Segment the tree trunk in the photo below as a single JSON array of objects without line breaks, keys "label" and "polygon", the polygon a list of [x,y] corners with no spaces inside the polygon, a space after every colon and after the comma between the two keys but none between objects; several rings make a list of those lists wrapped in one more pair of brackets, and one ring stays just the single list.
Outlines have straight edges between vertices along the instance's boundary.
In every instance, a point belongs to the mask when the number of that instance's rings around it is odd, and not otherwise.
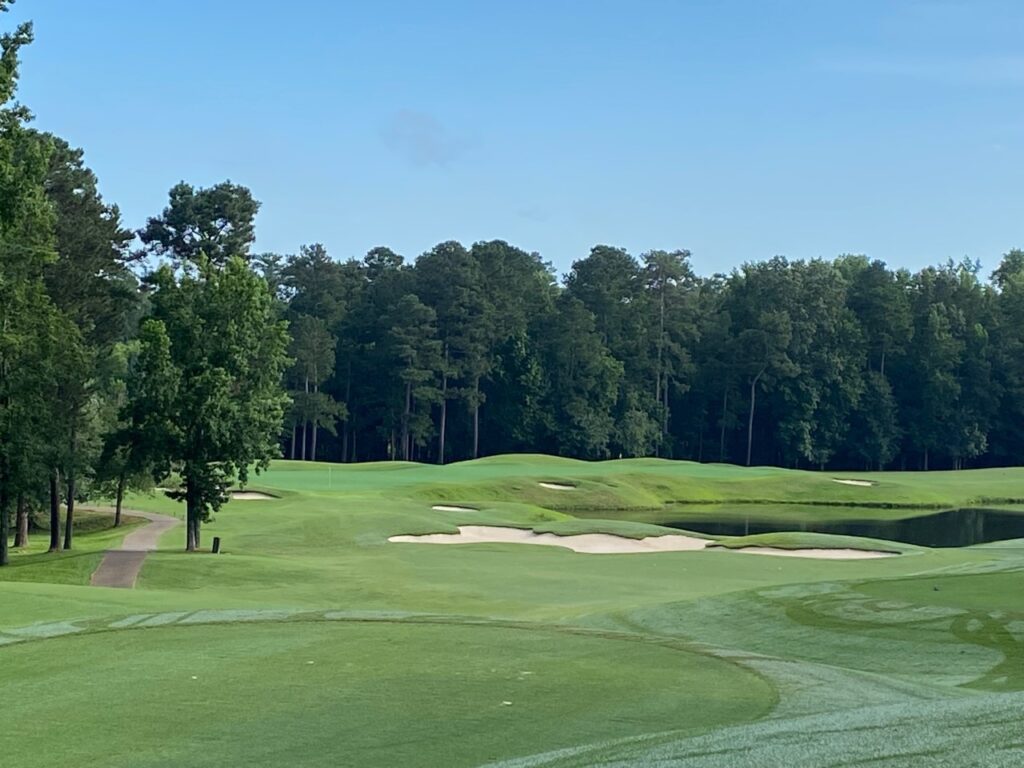
[{"label": "tree trunk", "polygon": [[[343,425],[342,436],[342,461],[347,463],[348,459],[349,432],[350,430],[350,416],[346,415]],[[346,383],[345,398],[346,414],[350,414],[351,388],[351,359],[348,359],[346,369]]]},{"label": "tree trunk", "polygon": [[472,455],[474,459],[478,458],[479,452],[479,417],[480,403],[479,399],[480,383],[480,378],[476,376],[474,384],[474,398],[473,421],[473,450]]},{"label": "tree trunk", "polygon": [[9,531],[9,512],[10,498],[6,489],[6,477],[0,476],[0,566],[8,565],[9,559],[8,543]]},{"label": "tree trunk", "polygon": [[[67,490],[65,525],[63,550],[71,550],[73,546],[73,518],[77,485],[75,461],[76,461],[78,444],[77,426],[73,420],[71,428],[69,445],[70,451],[69,455],[71,467],[68,471],[66,480]],[[78,413],[77,409],[74,413]]]},{"label": "tree trunk", "polygon": [[447,345],[445,345],[445,366],[442,375],[442,388],[441,407],[438,452],[438,464],[445,464],[445,439],[447,408],[447,389],[448,379],[447,370],[449,358],[449,354]]},{"label": "tree trunk", "polygon": [[56,552],[60,551],[60,531],[61,527],[60,512],[60,485],[59,470],[55,469],[51,472],[49,481],[50,485],[50,541],[49,552]]},{"label": "tree trunk", "polygon": [[[663,408],[667,410],[667,377],[664,370],[665,322],[665,287],[662,283],[660,294],[660,317],[657,364],[656,401],[661,404],[664,397]],[[656,450],[656,455],[661,456],[661,447],[667,431],[667,415],[663,410],[662,430],[661,437]]]},{"label": "tree trunk", "polygon": [[190,552],[194,552],[198,546],[197,543],[195,520],[197,516],[194,480],[186,474],[186,551]]},{"label": "tree trunk", "polygon": [[[442,395],[440,421],[439,439],[438,448],[438,464],[445,464],[445,438],[447,410],[447,399],[445,395]],[[447,382],[445,377],[443,391],[446,392]]]},{"label": "tree trunk", "polygon": [[670,416],[669,403],[669,378],[666,374],[662,391],[664,400],[663,405],[662,420],[662,437],[664,441],[669,436],[669,420]]},{"label": "tree trunk", "polygon": [[720,434],[720,452],[719,461],[724,463],[725,457],[725,445],[726,425],[728,402],[728,388],[724,389],[722,415]]},{"label": "tree trunk", "polygon": [[17,520],[16,524],[14,546],[17,548],[22,548],[28,546],[29,524],[29,516],[28,503],[23,494],[19,494],[17,505]]},{"label": "tree trunk", "polygon": [[75,502],[76,484],[76,479],[74,471],[69,471],[67,479],[67,488],[66,511],[63,550],[71,550],[73,545],[73,518]]},{"label": "tree trunk", "polygon": [[[307,457],[307,444],[309,441],[309,421],[305,418],[303,421],[303,428],[301,454],[301,458],[304,462]],[[308,375],[305,379],[304,388],[306,394],[308,395],[310,390],[309,385],[309,379]],[[308,397],[307,399],[307,408],[308,406]]]},{"label": "tree trunk", "polygon": [[[317,442],[319,418],[319,405],[314,413],[314,417],[312,421],[311,461],[315,462],[317,453]],[[314,392],[318,397],[319,391],[319,386],[317,383],[314,387]],[[317,397],[315,402],[319,403],[319,398]]]},{"label": "tree trunk", "polygon": [[122,507],[126,481],[125,475],[123,473],[119,476],[116,490],[115,505],[115,512],[114,527],[120,527],[122,520]]},{"label": "tree trunk", "polygon": [[411,416],[412,395],[411,394],[411,381],[406,381],[405,403],[402,421],[402,435],[401,435],[403,459],[407,461],[410,460],[410,433],[409,424]]},{"label": "tree trunk", "polygon": [[924,452],[923,459],[923,470],[928,472],[929,468],[929,450],[926,448]]},{"label": "tree trunk", "polygon": [[295,459],[296,449],[296,440],[297,424],[293,423],[291,431],[291,439],[289,459],[293,460]]},{"label": "tree trunk", "polygon": [[354,463],[358,460],[357,453],[357,436],[358,434],[356,430],[353,430],[351,439],[352,445],[351,461]]},{"label": "tree trunk", "polygon": [[761,376],[764,372],[764,368],[751,380],[750,395],[750,408],[748,422],[748,433],[747,450],[746,465],[750,467],[752,459],[752,433],[754,420],[756,399],[756,386]]}]

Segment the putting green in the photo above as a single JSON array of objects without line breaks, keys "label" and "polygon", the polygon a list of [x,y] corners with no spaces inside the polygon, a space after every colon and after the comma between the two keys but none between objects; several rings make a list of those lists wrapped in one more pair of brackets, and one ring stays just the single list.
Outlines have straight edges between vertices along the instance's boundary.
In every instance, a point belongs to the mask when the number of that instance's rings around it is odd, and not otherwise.
[{"label": "putting green", "polygon": [[[3,741],[24,748],[5,753],[20,766],[85,765],[122,766],[339,766],[471,766],[524,754],[669,731],[693,735],[722,724],[749,721],[764,715],[775,701],[773,688],[761,677],[734,664],[666,644],[545,629],[396,623],[298,623],[227,625],[140,629],[31,642],[4,650],[4,666],[21,672],[4,686],[6,700],[18,703],[18,717],[8,718]],[[66,712],[58,742],[51,739],[54,712]],[[90,660],[69,666],[68,659]]]}]

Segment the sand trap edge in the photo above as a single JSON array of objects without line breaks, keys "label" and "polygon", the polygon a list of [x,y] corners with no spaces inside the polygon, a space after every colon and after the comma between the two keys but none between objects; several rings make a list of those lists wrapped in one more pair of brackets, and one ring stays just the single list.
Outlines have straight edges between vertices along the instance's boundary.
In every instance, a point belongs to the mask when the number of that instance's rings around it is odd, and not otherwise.
[{"label": "sand trap edge", "polygon": [[766,547],[750,547],[731,549],[715,546],[713,540],[675,534],[635,539],[600,533],[560,536],[549,533],[537,533],[531,530],[498,526],[461,525],[457,534],[398,535],[387,538],[391,543],[457,544],[506,543],[557,546],[582,554],[628,554],[697,551],[708,549],[725,552],[836,560],[877,559],[896,556],[897,553],[870,550],[809,548],[799,549],[786,549]]},{"label": "sand trap edge", "polygon": [[876,550],[863,550],[848,548],[836,548],[832,549],[816,548],[784,549],[785,548],[750,546],[752,547],[733,548],[728,551],[743,554],[748,554],[835,560],[849,560],[880,559],[899,556],[899,553]]},{"label": "sand trap edge", "polygon": [[852,479],[831,478],[832,482],[844,485],[851,486],[868,488],[869,487],[876,487],[877,483],[873,481]]}]

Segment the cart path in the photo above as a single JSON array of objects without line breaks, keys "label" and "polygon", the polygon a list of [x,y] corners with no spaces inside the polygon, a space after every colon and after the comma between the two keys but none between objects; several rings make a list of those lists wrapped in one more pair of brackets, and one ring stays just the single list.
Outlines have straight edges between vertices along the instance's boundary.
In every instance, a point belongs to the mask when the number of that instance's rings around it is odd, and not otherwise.
[{"label": "cart path", "polygon": [[[90,584],[96,586],[133,589],[148,552],[156,549],[161,536],[169,530],[181,523],[179,519],[171,516],[135,510],[123,510],[123,514],[142,518],[150,522],[126,534],[120,548],[106,551],[101,563],[92,575]],[[109,508],[93,508],[105,511]]]}]

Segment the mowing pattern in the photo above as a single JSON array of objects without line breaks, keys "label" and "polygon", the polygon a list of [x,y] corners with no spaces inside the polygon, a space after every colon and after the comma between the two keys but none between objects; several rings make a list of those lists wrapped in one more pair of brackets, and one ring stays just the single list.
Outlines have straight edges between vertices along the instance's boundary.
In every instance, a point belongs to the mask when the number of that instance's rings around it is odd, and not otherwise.
[{"label": "mowing pattern", "polygon": [[[632,634],[436,617],[389,618],[367,614],[298,615],[292,612],[215,611],[124,617],[114,637],[94,632],[3,649],[9,661],[38,671],[11,684],[27,717],[13,719],[4,736],[34,744],[47,735],[48,719],[37,716],[56,700],[69,705],[84,699],[78,693],[114,687],[104,707],[75,707],[61,752],[75,765],[103,752],[102,765],[119,767],[252,765],[469,766],[522,755],[526,743],[549,750],[605,738],[630,738],[650,730],[700,733],[724,723],[750,722],[767,714],[775,698],[768,683],[735,664],[708,656],[679,641],[651,642]],[[135,729],[130,739],[119,738],[118,723],[158,710],[160,726]],[[49,654],[82,653],[96,660],[71,670],[45,664]],[[18,764],[24,768],[53,764],[44,750],[27,753]],[[188,733],[187,739],[167,741],[166,733]],[[55,678],[72,684],[54,692]],[[102,653],[115,646],[119,654]]]}]

